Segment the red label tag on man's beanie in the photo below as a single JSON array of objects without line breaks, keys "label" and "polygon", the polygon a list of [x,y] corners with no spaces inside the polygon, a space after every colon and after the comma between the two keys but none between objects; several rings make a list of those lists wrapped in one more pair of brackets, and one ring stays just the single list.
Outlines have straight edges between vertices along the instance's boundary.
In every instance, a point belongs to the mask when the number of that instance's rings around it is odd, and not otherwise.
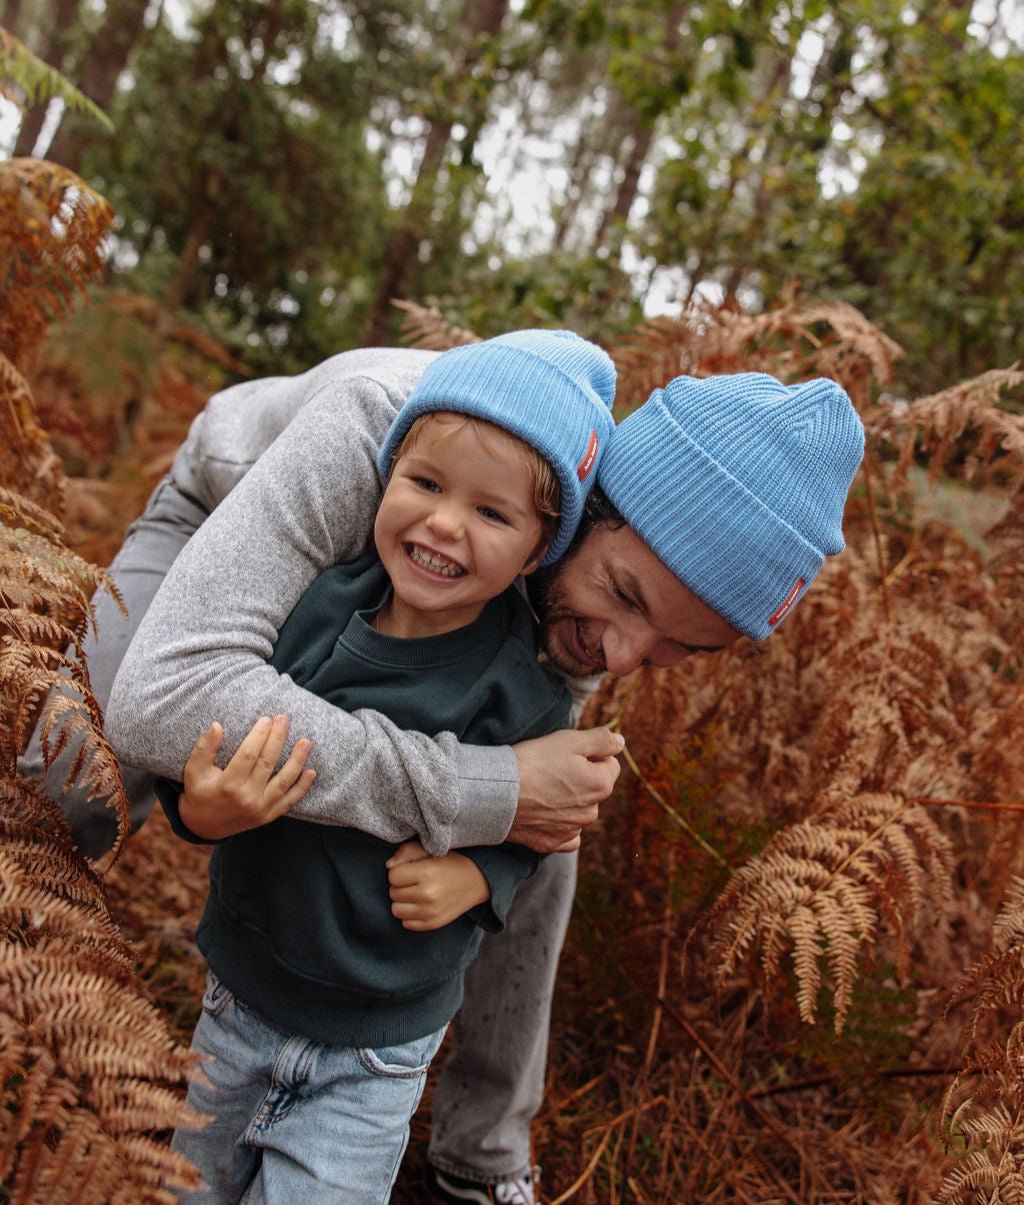
[{"label": "red label tag on man's beanie", "polygon": [[803,579],[798,579],[785,599],[779,607],[768,619],[769,626],[775,626],[786,614],[791,609],[804,585]]},{"label": "red label tag on man's beanie", "polygon": [[599,444],[598,437],[596,431],[592,429],[586,451],[583,458],[580,462],[577,469],[577,475],[580,482],[584,481],[591,471],[596,461]]}]

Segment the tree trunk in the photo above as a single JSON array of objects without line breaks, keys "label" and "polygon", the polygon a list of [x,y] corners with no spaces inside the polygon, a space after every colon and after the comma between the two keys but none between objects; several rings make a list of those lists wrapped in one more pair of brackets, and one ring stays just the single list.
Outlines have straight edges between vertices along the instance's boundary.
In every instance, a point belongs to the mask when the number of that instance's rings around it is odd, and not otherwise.
[{"label": "tree trunk", "polygon": [[[377,345],[385,340],[392,318],[392,301],[402,296],[417,258],[418,246],[429,232],[438,176],[448,149],[455,120],[462,120],[469,130],[479,130],[483,123],[487,98],[491,91],[482,89],[483,94],[470,102],[470,112],[453,116],[449,121],[431,123],[416,179],[401,222],[393,237],[386,262],[380,277],[373,305],[364,328],[362,341],[365,346]],[[494,37],[499,33],[508,9],[509,0],[467,0],[463,15],[469,30],[469,38],[457,70],[468,75],[480,58],[480,40]]]},{"label": "tree trunk", "polygon": [[595,166],[601,155],[614,162],[617,157],[617,148],[621,145],[623,123],[629,120],[621,94],[612,90],[607,111],[599,120],[593,119],[581,125],[579,135],[569,167],[569,183],[564,204],[558,212],[552,246],[553,250],[560,251],[565,247],[582,206],[589,200],[592,193],[592,178]]},{"label": "tree trunk", "polygon": [[[109,0],[104,21],[88,50],[76,83],[79,89],[103,110],[108,108],[114,96],[116,84],[143,30],[148,0]],[[77,171],[80,167],[84,148],[98,129],[91,119],[68,115],[59,128],[47,156]]]},{"label": "tree trunk", "polygon": [[[638,192],[640,175],[652,143],[656,117],[642,118],[637,112],[626,112],[628,123],[626,131],[632,143],[614,203],[603,215],[593,242],[595,252],[606,245],[617,254],[624,239],[626,221]],[[679,47],[681,22],[689,7],[686,3],[678,2],[673,4],[666,18],[664,45],[667,55],[671,56]]]},{"label": "tree trunk", "polygon": [[0,26],[21,39],[21,32],[19,28],[21,9],[21,0],[0,0]]},{"label": "tree trunk", "polygon": [[[608,244],[617,251],[621,246],[629,213],[636,198],[641,171],[648,155],[653,137],[653,125],[639,124],[633,130],[632,143],[614,204],[604,212],[595,235],[593,245],[595,250]],[[609,229],[612,233],[609,239]]]},{"label": "tree trunk", "polygon": [[401,295],[404,283],[409,276],[418,252],[419,243],[427,232],[437,179],[451,135],[452,122],[431,124],[415,183],[400,226],[393,237],[386,262],[380,278],[374,304],[364,330],[363,343],[367,346],[375,346],[383,341],[392,316],[391,300]]},{"label": "tree trunk", "polygon": [[[67,72],[66,43],[74,25],[78,9],[78,0],[55,0],[52,8],[36,32],[32,47],[33,52],[58,71]],[[49,100],[30,106],[22,120],[14,147],[14,156],[30,156],[46,119]],[[21,5],[19,0],[8,0],[7,8],[14,10],[13,24],[9,25],[4,21],[5,26],[25,41],[26,39],[14,26],[18,19]]]},{"label": "tree trunk", "polygon": [[31,156],[45,121],[50,102],[46,101],[29,107],[21,121],[13,151],[14,156],[21,157]]},{"label": "tree trunk", "polygon": [[187,301],[194,290],[197,275],[196,270],[200,250],[208,238],[212,227],[212,213],[207,207],[197,214],[189,231],[184,248],[179,258],[163,300],[164,309],[169,318],[173,318]]}]

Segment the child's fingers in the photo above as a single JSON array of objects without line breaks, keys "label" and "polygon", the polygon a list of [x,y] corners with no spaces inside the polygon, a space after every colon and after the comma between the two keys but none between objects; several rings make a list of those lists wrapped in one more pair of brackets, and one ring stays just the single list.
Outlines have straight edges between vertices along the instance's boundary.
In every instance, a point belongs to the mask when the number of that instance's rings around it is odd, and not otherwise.
[{"label": "child's fingers", "polygon": [[290,718],[285,715],[277,715],[272,720],[262,748],[258,753],[251,773],[261,781],[267,782],[273,774],[283,749],[290,724]]},{"label": "child's fingers", "polygon": [[430,856],[419,841],[414,840],[402,843],[385,864],[387,868],[425,859]]},{"label": "child's fingers", "polygon": [[420,882],[421,873],[415,862],[404,862],[394,863],[391,859],[387,864],[389,884],[392,889],[392,899],[396,898],[394,892],[413,887]]},{"label": "child's fingers", "polygon": [[276,819],[285,814],[301,800],[312,785],[316,778],[316,771],[311,768],[302,771],[296,782],[273,803],[270,810],[267,814],[267,820]]},{"label": "child's fingers", "polygon": [[437,901],[414,898],[404,899],[393,895],[391,909],[392,915],[403,923],[404,927],[410,929],[425,930],[438,927],[440,911]]},{"label": "child's fingers", "polygon": [[273,776],[267,787],[268,792],[274,796],[283,795],[290,790],[298,782],[312,747],[312,742],[305,737],[296,742],[284,764]]},{"label": "child's fingers", "polygon": [[265,787],[272,775],[284,745],[290,723],[289,716],[279,715],[272,718],[265,716],[257,720],[241,743],[225,769],[225,773],[230,781],[250,780],[261,789]]},{"label": "child's fingers", "polygon": [[255,722],[249,732],[242,741],[226,767],[225,773],[232,776],[249,777],[255,764],[267,741],[272,723],[270,717],[264,716]]},{"label": "child's fingers", "polygon": [[436,921],[416,918],[403,919],[399,918],[404,929],[415,932],[426,932],[433,931],[441,927]]},{"label": "child's fingers", "polygon": [[223,735],[223,728],[219,722],[213,721],[205,732],[200,735],[192,749],[184,770],[184,779],[188,780],[205,775],[214,768],[214,759],[220,747]]},{"label": "child's fingers", "polygon": [[453,914],[438,906],[428,906],[420,904],[393,904],[391,911],[406,930],[424,932],[437,930],[455,919],[458,913]]},{"label": "child's fingers", "polygon": [[431,927],[431,921],[418,906],[406,904],[393,904],[391,910],[393,916],[401,922],[404,928],[414,931],[423,931]]}]

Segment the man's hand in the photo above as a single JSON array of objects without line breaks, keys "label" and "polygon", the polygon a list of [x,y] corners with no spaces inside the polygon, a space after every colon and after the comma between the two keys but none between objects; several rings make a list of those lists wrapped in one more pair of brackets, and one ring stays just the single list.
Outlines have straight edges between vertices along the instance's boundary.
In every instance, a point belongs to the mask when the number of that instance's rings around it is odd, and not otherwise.
[{"label": "man's hand", "polygon": [[610,795],[620,770],[616,756],[624,747],[624,738],[606,727],[589,730],[563,730],[513,746],[520,775],[520,792],[515,819],[506,839],[543,853],[566,852],[579,847],[581,829],[597,820],[598,805]]},{"label": "man's hand", "polygon": [[264,717],[257,721],[223,771],[213,763],[223,736],[222,726],[216,722],[197,740],[184,770],[184,792],[178,797],[181,821],[197,836],[207,840],[217,840],[267,824],[283,815],[304,796],[316,777],[315,770],[303,768],[312,746],[306,739],[296,742],[287,760],[278,772],[274,770],[284,745],[289,726],[289,717],[280,715],[272,719]]},{"label": "man's hand", "polygon": [[469,858],[454,851],[439,857],[431,857],[418,841],[411,841],[401,845],[387,862],[392,913],[407,930],[428,931],[439,929],[490,898],[490,887],[478,866]]}]

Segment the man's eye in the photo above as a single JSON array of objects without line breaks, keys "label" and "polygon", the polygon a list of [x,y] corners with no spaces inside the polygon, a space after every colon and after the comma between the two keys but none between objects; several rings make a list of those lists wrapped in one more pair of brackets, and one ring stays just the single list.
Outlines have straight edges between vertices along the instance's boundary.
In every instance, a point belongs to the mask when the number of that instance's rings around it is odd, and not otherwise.
[{"label": "man's eye", "polygon": [[612,591],[616,600],[631,608],[635,608],[637,604],[634,599],[629,596],[618,584],[613,582],[612,585]]},{"label": "man's eye", "polygon": [[483,517],[491,521],[498,522],[507,525],[508,521],[501,513],[489,507],[480,507],[479,512]]}]

